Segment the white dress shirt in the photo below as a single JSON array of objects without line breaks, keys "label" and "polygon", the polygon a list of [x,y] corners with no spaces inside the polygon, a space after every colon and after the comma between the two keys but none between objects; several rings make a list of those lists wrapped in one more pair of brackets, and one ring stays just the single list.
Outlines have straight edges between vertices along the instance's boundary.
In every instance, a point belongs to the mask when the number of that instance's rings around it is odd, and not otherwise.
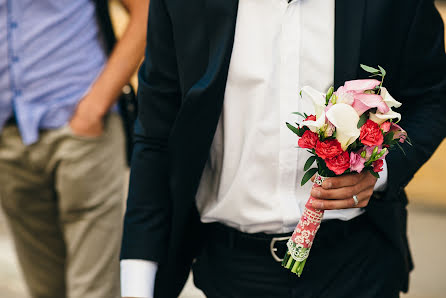
[{"label": "white dress shirt", "polygon": [[[327,90],[334,82],[334,31],[335,17],[334,0],[282,0],[240,0],[234,42],[225,94],[223,110],[196,197],[196,202],[203,223],[220,222],[244,232],[284,233],[293,231],[303,211],[312,186],[310,182],[300,187],[305,162],[310,155],[306,150],[297,149],[297,137],[286,127],[285,122],[293,123],[300,120],[292,112],[313,113],[312,104],[299,98],[299,90],[307,84],[321,91]],[[154,262],[125,260],[121,262],[123,296],[151,297],[151,292],[137,291],[141,277],[135,278],[128,276],[145,275],[141,280],[153,286],[154,274],[150,276],[140,273],[154,267]],[[324,220],[331,219],[349,220],[365,212],[358,208],[325,211]],[[386,165],[376,187],[384,187],[387,179]]]}]

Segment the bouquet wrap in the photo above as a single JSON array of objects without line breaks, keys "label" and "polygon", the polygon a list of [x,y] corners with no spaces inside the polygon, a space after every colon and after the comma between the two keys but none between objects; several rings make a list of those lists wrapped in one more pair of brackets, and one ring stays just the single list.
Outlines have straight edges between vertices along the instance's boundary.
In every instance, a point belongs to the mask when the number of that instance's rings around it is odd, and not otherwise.
[{"label": "bouquet wrap", "polygon": [[[288,251],[282,263],[284,267],[289,269],[300,277],[306,261],[309,255],[316,234],[320,227],[324,213],[324,210],[315,209],[312,205],[312,200],[314,199],[311,194],[305,206],[304,211],[300,219],[299,223],[296,227],[292,236],[287,243]],[[314,188],[320,187],[322,177],[318,175],[313,187]]]}]

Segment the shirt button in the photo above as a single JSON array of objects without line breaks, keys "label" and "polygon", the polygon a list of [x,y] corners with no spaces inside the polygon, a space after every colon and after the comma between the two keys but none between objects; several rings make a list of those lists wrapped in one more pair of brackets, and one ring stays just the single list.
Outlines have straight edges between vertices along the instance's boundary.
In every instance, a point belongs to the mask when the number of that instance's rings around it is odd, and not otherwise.
[{"label": "shirt button", "polygon": [[19,61],[19,57],[15,56],[12,57],[12,62],[15,63],[17,63]]},{"label": "shirt button", "polygon": [[15,90],[14,93],[16,97],[19,96],[21,96],[22,93],[21,90]]},{"label": "shirt button", "polygon": [[14,29],[18,27],[18,24],[15,22],[11,22],[10,26],[13,30]]}]

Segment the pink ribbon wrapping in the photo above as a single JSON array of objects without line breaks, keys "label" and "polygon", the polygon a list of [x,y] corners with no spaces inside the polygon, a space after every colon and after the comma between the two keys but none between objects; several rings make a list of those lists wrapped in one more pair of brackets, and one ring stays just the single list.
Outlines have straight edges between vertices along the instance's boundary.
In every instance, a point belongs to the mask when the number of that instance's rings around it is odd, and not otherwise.
[{"label": "pink ribbon wrapping", "polygon": [[[294,247],[298,247],[311,248],[316,234],[320,226],[324,212],[324,210],[315,209],[312,205],[313,198],[311,194],[305,206],[305,208],[300,220],[290,240],[297,245]],[[320,187],[316,182],[313,186],[313,188]]]}]

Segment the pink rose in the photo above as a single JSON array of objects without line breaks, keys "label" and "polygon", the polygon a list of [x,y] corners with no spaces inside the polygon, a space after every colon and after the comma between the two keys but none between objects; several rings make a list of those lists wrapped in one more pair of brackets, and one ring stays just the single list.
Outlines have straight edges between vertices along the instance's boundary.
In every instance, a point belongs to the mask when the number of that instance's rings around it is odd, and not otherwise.
[{"label": "pink rose", "polygon": [[353,152],[351,152],[350,155],[350,169],[353,173],[353,171],[360,173],[364,168],[364,165],[366,161],[366,159],[362,157],[361,156],[360,154]]}]

